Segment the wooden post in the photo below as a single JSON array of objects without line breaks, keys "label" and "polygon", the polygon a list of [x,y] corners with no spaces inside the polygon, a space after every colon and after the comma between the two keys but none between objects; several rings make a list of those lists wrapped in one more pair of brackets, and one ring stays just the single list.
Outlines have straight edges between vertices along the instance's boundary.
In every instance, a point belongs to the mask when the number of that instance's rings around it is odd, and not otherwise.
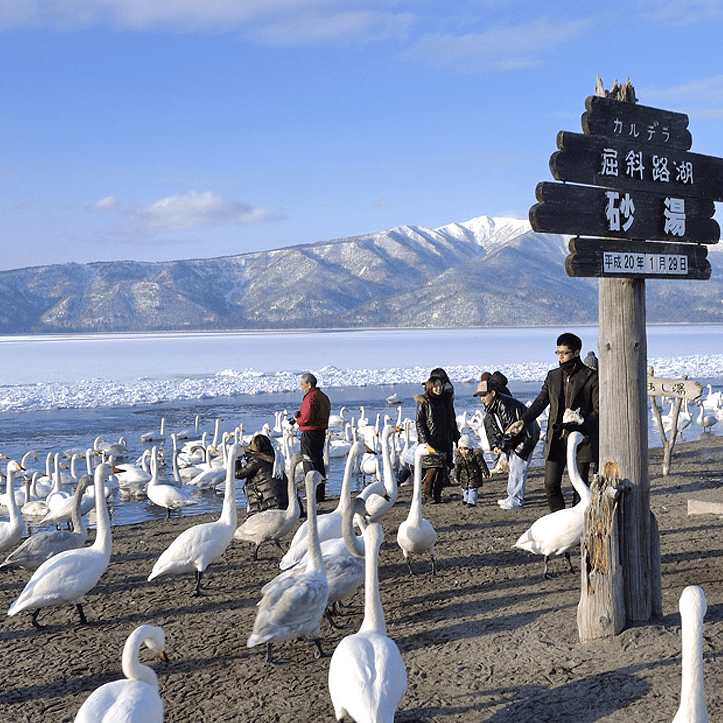
[{"label": "wooden post", "polygon": [[651,528],[649,495],[646,374],[647,366],[647,352],[644,279],[601,278],[599,284],[599,344],[600,430],[600,468],[610,461],[617,463],[620,480],[630,484],[630,492],[624,495],[620,549],[622,561],[626,615],[628,622],[647,621],[654,607],[653,590],[660,589],[659,581],[652,581],[653,571],[661,568],[651,560]]},{"label": "wooden post", "polygon": [[592,501],[586,511],[584,532],[581,542],[581,598],[578,606],[577,619],[580,642],[586,642],[619,634],[624,627],[626,620],[624,597],[624,580],[620,563],[618,509],[625,487],[619,482],[617,466],[614,462],[607,462],[602,477],[596,476],[591,485]]}]

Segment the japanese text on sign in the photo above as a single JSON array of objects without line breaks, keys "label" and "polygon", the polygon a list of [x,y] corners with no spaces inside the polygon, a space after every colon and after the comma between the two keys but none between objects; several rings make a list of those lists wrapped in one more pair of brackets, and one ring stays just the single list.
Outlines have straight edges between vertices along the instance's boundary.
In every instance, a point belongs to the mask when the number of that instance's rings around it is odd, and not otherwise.
[{"label": "japanese text on sign", "polygon": [[688,257],[683,254],[659,254],[653,253],[608,251],[603,253],[602,259],[603,263],[603,273],[613,275],[636,274],[686,275],[688,271]]},{"label": "japanese text on sign", "polygon": [[661,126],[657,120],[638,128],[638,122],[625,122],[619,118],[615,118],[613,122],[613,133],[615,136],[635,138],[644,140],[651,143],[667,143],[670,137],[670,133],[667,126]]},{"label": "japanese text on sign", "polygon": [[650,178],[654,181],[662,183],[670,183],[671,175],[677,183],[690,184],[694,183],[693,165],[692,161],[679,161],[673,160],[671,164],[666,156],[651,154],[649,161],[644,155],[643,151],[630,150],[620,159],[618,149],[607,147],[602,149],[600,161],[600,175],[610,177],[618,177],[621,173],[630,178],[645,179],[644,172],[650,169]]},{"label": "japanese text on sign", "polygon": [[[605,191],[607,201],[605,211],[609,231],[628,231],[635,221],[635,203],[630,193],[626,192],[622,194],[617,191]],[[684,237],[686,230],[685,203],[684,199],[666,197],[663,202],[663,233],[672,236]]]}]

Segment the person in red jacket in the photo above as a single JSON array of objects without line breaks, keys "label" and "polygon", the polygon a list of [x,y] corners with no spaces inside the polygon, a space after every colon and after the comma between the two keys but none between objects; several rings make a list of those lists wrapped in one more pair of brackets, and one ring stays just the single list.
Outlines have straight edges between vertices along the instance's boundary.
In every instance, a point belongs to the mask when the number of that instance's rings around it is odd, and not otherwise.
[{"label": "person in red jacket", "polygon": [[303,464],[305,473],[312,470],[318,470],[325,480],[317,486],[316,495],[316,502],[325,501],[325,484],[326,472],[324,462],[324,446],[331,406],[329,398],[317,387],[317,379],[312,373],[304,373],[300,380],[300,386],[304,394],[300,410],[289,420],[291,424],[297,424],[301,433],[300,446],[300,452],[306,458]]}]

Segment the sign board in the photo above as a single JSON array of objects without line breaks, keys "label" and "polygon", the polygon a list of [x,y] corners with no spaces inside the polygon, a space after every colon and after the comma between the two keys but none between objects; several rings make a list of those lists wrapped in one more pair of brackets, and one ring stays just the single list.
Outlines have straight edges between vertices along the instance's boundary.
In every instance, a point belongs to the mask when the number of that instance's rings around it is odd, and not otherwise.
[{"label": "sign board", "polygon": [[698,399],[701,395],[703,390],[702,386],[699,382],[688,380],[659,378],[647,376],[647,396],[654,396],[674,397],[683,399],[694,400]]},{"label": "sign board", "polygon": [[559,131],[557,138],[558,151],[550,159],[550,169],[554,179],[570,182],[631,191],[638,190],[678,197],[693,197],[723,201],[723,159],[675,149],[664,150],[627,139],[614,140],[603,136],[592,136],[564,131]]},{"label": "sign board", "polygon": [[706,280],[710,278],[711,267],[707,257],[707,248],[701,245],[634,242],[605,239],[592,239],[575,237],[568,243],[571,254],[566,257],[565,265],[568,276],[575,277],[665,278]]},{"label": "sign board", "polygon": [[536,196],[539,202],[529,212],[530,223],[535,231],[546,233],[568,233],[574,228],[576,234],[632,239],[703,243],[716,243],[720,235],[720,226],[713,219],[716,204],[710,199],[674,198],[661,193],[653,194],[642,191],[627,192],[592,186],[582,186],[566,183],[541,182],[536,189]]},{"label": "sign board", "polygon": [[607,97],[589,96],[585,102],[586,110],[581,119],[583,131],[587,135],[597,135],[619,140],[628,139],[646,145],[688,151],[692,145],[692,136],[688,129],[689,120],[687,115],[641,105],[637,103],[621,102]]}]

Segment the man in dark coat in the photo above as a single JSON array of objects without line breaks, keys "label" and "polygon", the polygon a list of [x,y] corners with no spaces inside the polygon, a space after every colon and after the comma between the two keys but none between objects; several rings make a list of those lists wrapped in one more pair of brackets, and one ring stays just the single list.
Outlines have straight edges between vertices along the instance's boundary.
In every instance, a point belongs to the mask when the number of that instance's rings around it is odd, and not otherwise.
[{"label": "man in dark coat", "polygon": [[573,333],[565,333],[558,336],[556,353],[559,360],[559,367],[548,372],[540,393],[519,421],[510,426],[508,433],[515,434],[526,424],[535,419],[549,406],[549,414],[543,454],[546,461],[544,481],[549,509],[553,511],[566,507],[561,487],[562,476],[566,465],[566,448],[569,431],[578,430],[585,436],[577,451],[577,466],[581,476],[588,482],[591,463],[597,465],[598,453],[599,406],[598,372],[585,365],[580,357],[583,341]]}]

